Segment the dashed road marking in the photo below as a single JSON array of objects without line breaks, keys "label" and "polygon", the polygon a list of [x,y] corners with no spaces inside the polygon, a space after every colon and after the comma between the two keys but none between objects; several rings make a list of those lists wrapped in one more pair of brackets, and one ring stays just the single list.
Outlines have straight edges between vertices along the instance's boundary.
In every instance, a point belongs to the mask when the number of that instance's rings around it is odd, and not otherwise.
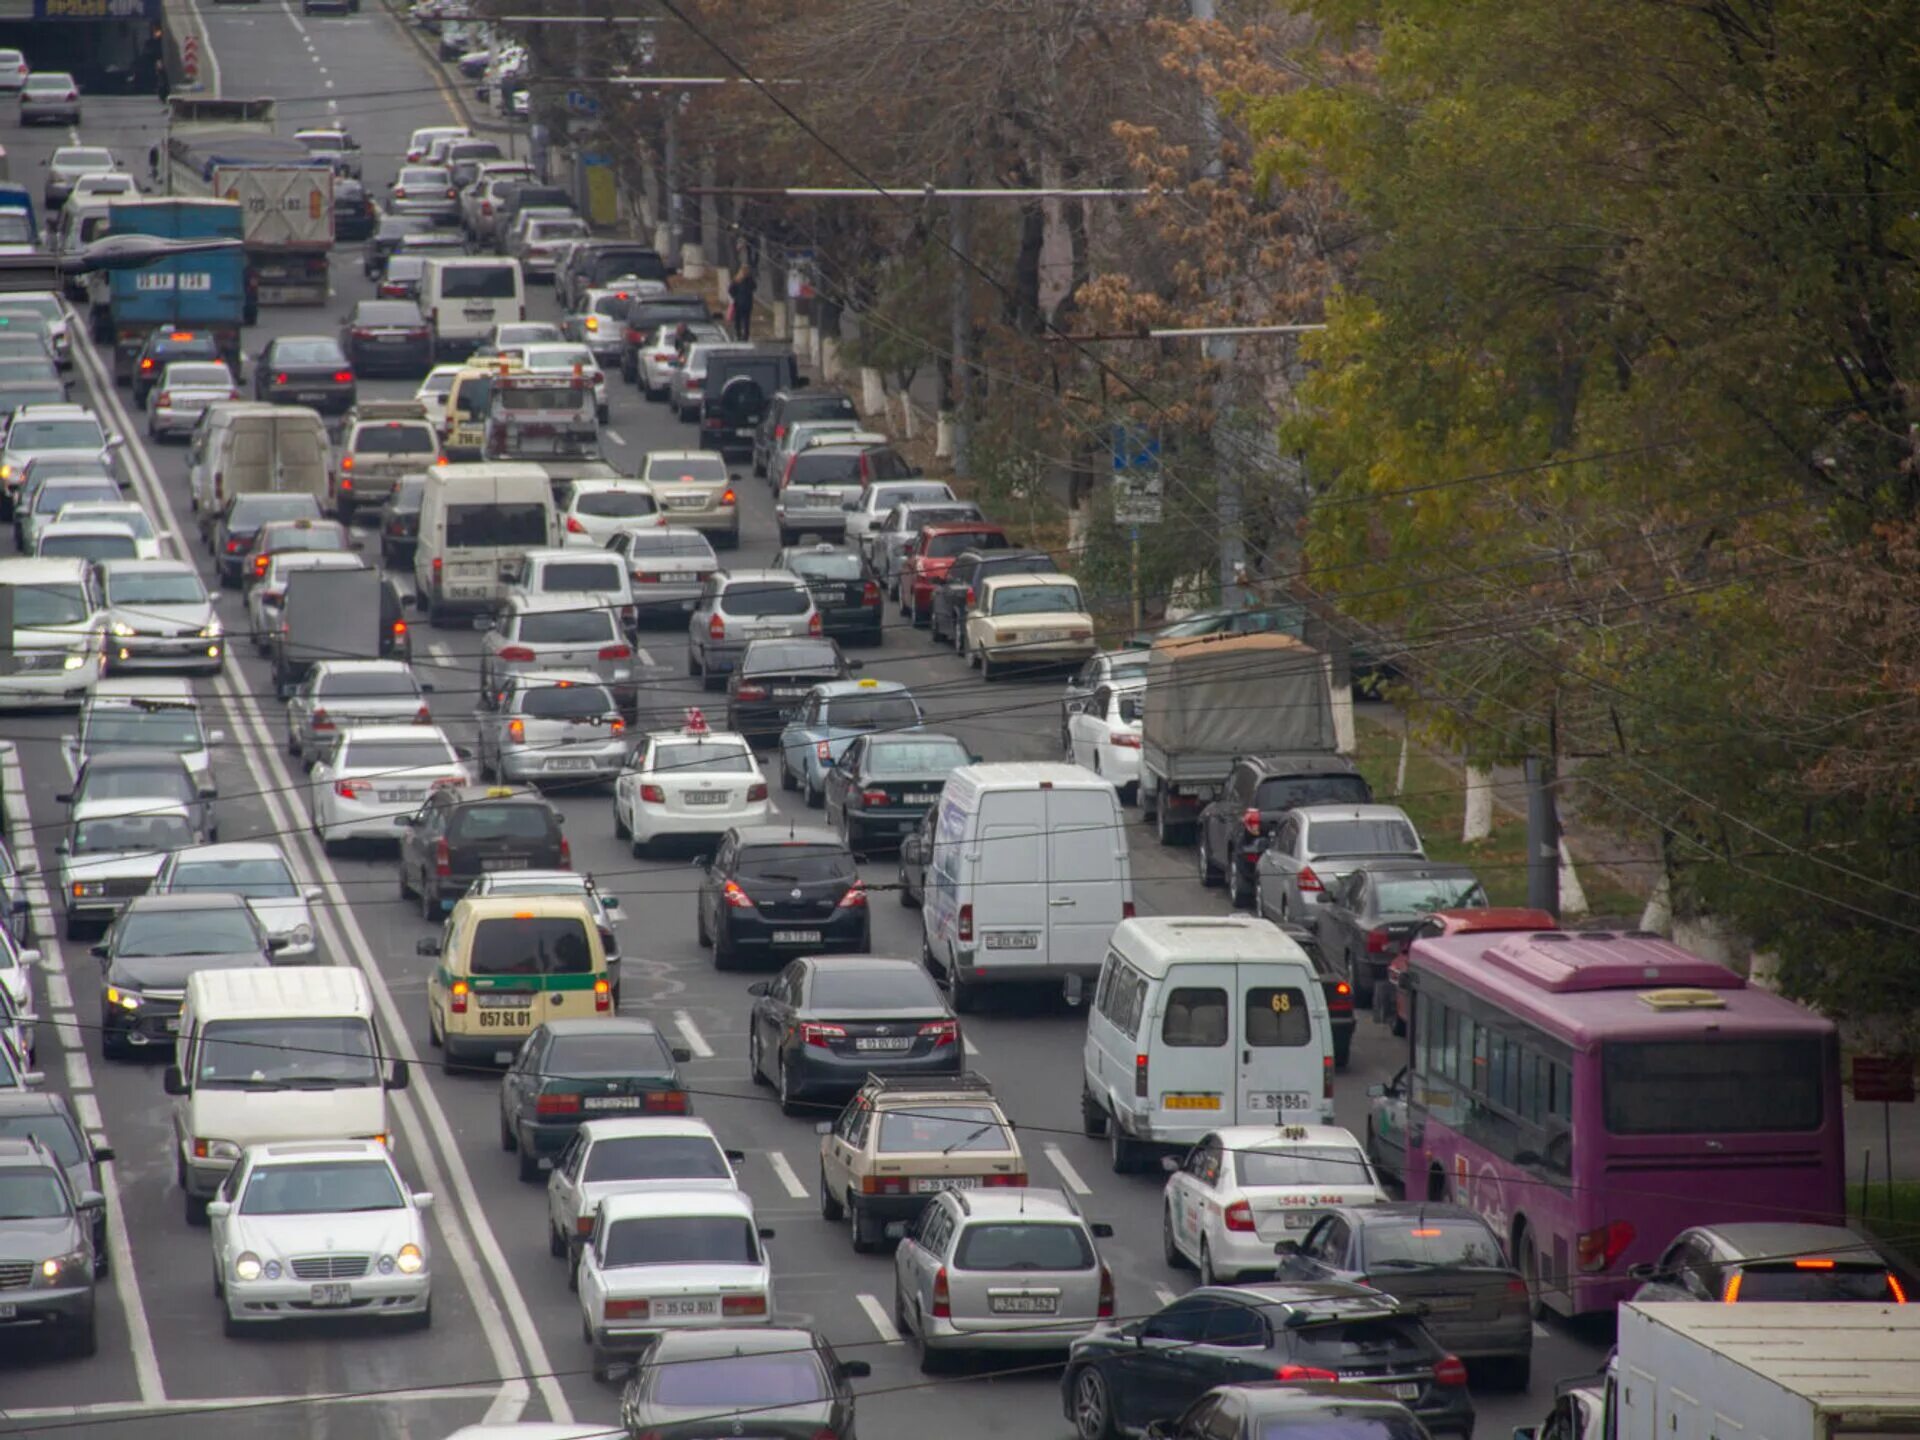
[{"label": "dashed road marking", "polygon": [[1046,1157],[1071,1192],[1083,1195],[1091,1193],[1091,1189],[1077,1171],[1057,1144],[1047,1144],[1043,1147]]},{"label": "dashed road marking", "polygon": [[43,977],[49,1005],[54,1010],[71,1011],[74,1007],[74,1001],[70,985],[64,973],[49,973]]},{"label": "dashed road marking", "polygon": [[703,1059],[713,1058],[715,1051],[702,1034],[687,1011],[676,1011],[673,1018],[675,1026],[696,1058]]},{"label": "dashed road marking", "polygon": [[1163,1286],[1154,1286],[1153,1292],[1159,1304],[1163,1306],[1172,1304],[1178,1298],[1175,1292]]},{"label": "dashed road marking", "polygon": [[870,1294],[862,1293],[856,1296],[857,1301],[883,1342],[890,1344],[901,1344],[901,1337],[890,1316],[877,1298]]},{"label": "dashed road marking", "polygon": [[616,430],[610,427],[602,427],[602,433],[604,437],[619,446],[624,447],[627,443],[623,436]]},{"label": "dashed road marking", "polygon": [[[76,1045],[65,1049],[63,1061],[67,1073],[69,1089],[77,1093],[90,1091],[94,1088],[87,1054]],[[66,1043],[63,1037],[62,1044]]]},{"label": "dashed road marking", "polygon": [[1532,1332],[1535,1338],[1544,1340],[1550,1338],[1550,1333],[1546,1327],[1538,1321],[1532,1322]]},{"label": "dashed road marking", "polygon": [[105,1138],[104,1124],[97,1097],[89,1092],[74,1094],[72,1098],[77,1117],[93,1143],[98,1144]]},{"label": "dashed road marking", "polygon": [[782,1152],[775,1150],[767,1153],[768,1162],[783,1186],[791,1197],[797,1199],[809,1198],[810,1193],[805,1184],[793,1169]]},{"label": "dashed road marking", "polygon": [[130,1344],[140,1398],[144,1405],[164,1404],[167,1399],[135,1267],[133,1263],[123,1204],[117,1184],[113,1162],[103,1162],[100,1167],[103,1187],[107,1196],[106,1218],[109,1252],[114,1278],[114,1288],[121,1300],[130,1334]]}]

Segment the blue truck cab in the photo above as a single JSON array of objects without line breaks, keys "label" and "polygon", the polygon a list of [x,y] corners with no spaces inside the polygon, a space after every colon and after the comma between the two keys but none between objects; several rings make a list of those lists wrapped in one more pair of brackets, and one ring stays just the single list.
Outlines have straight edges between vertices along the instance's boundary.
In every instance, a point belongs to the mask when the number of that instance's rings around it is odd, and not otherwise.
[{"label": "blue truck cab", "polygon": [[[108,288],[108,333],[95,336],[112,341],[116,382],[130,381],[134,358],[151,331],[161,326],[214,333],[234,375],[241,372],[241,333],[245,309],[246,259],[239,248],[167,258],[140,269],[112,272]],[[109,235],[130,234],[182,239],[243,238],[242,207],[231,201],[202,198],[154,198],[111,202],[109,209]]]},{"label": "blue truck cab", "polygon": [[0,253],[18,253],[40,248],[41,238],[33,193],[28,187],[14,183],[0,182]]}]

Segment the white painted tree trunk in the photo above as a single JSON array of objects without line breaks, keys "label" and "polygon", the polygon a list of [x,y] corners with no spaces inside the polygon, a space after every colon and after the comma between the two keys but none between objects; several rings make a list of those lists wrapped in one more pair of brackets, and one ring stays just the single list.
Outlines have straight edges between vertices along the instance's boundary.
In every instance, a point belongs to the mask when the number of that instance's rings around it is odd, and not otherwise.
[{"label": "white painted tree trunk", "polygon": [[1394,791],[1397,796],[1405,793],[1406,789],[1410,754],[1410,735],[1403,729],[1402,740],[1399,752]]},{"label": "white painted tree trunk", "polygon": [[1663,872],[1657,882],[1640,917],[1639,929],[1668,935],[1673,922],[1670,880]]},{"label": "white painted tree trunk", "polygon": [[937,458],[950,460],[953,455],[954,433],[954,424],[952,412],[943,410],[938,413],[936,421],[936,432],[935,453]]},{"label": "white painted tree trunk", "polygon": [[820,370],[823,377],[829,381],[836,381],[842,376],[843,370],[839,357],[839,343],[822,335],[819,343],[820,353]]},{"label": "white painted tree trunk", "polygon": [[862,409],[867,416],[885,416],[888,411],[886,392],[881,372],[871,367],[861,367],[860,376],[862,391]]},{"label": "white painted tree trunk", "polygon": [[900,427],[902,437],[907,440],[916,439],[919,431],[915,408],[910,393],[903,392],[899,395]]},{"label": "white painted tree trunk", "polygon": [[700,245],[693,243],[685,243],[682,248],[682,276],[688,280],[696,282],[705,278],[707,268],[704,254]]},{"label": "white painted tree trunk", "polygon": [[1590,913],[1590,907],[1580,883],[1569,851],[1563,838],[1559,845],[1559,873],[1560,907],[1562,917],[1581,917]]},{"label": "white painted tree trunk", "polygon": [[1494,791],[1491,772],[1469,764],[1466,769],[1465,813],[1462,836],[1464,843],[1473,844],[1490,838],[1493,826]]}]

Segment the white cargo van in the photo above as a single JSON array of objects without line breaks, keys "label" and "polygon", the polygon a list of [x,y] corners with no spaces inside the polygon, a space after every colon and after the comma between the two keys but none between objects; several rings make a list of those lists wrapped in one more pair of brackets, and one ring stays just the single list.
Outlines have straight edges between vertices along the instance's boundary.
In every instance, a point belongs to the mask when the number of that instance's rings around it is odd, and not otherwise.
[{"label": "white cargo van", "polygon": [[544,467],[528,463],[451,463],[429,466],[421,506],[414,570],[419,601],[436,627],[454,613],[492,610],[504,596],[501,564],[531,549],[560,545],[562,537],[549,479]]},{"label": "white cargo van", "polygon": [[524,278],[518,260],[484,256],[462,257],[431,257],[426,264],[419,295],[420,308],[434,331],[435,355],[441,359],[464,359],[499,324],[522,322],[525,318]]},{"label": "white cargo van", "polygon": [[330,505],[329,443],[324,421],[308,407],[239,401],[209,404],[190,436],[187,457],[190,500],[203,529],[211,525],[229,498],[237,494],[265,492],[312,493],[323,508]]},{"label": "white cargo van", "polygon": [[242,1150],[253,1144],[312,1139],[388,1139],[387,1091],[408,1085],[407,1061],[389,1058],[374,1025],[371,992],[361,971],[344,965],[197,971],[189,977],[179,1023],[175,1063],[165,1072],[164,1089],[174,1099],[172,1119],[176,1150],[176,1177],[185,1194],[188,1221],[204,1224],[205,1206]]},{"label": "white cargo van", "polygon": [[1057,763],[999,763],[962,766],[949,775],[940,799],[923,909],[926,950],[935,972],[944,976],[956,1009],[967,1010],[980,986],[1002,982],[1061,981],[1073,996],[1099,973],[1110,931],[1133,910],[1129,858],[1123,816],[1114,786],[1083,767]]},{"label": "white cargo van", "polygon": [[1248,916],[1132,918],[1114,928],[1089,1013],[1083,1053],[1083,1122],[1087,1135],[1109,1137],[1114,1171],[1139,1169],[1158,1147],[1186,1147],[1224,1126],[1332,1123],[1333,1037],[1324,993],[1306,952],[1270,922]]}]

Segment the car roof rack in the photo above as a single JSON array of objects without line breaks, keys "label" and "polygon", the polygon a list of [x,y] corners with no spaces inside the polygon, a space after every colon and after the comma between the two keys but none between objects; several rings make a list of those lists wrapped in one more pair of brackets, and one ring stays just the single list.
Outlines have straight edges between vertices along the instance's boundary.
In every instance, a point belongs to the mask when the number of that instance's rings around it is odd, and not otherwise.
[{"label": "car roof rack", "polygon": [[977,1072],[968,1071],[948,1076],[900,1076],[870,1075],[866,1083],[866,1089],[888,1094],[931,1093],[965,1091],[975,1091],[991,1096],[993,1087],[989,1079]]}]

